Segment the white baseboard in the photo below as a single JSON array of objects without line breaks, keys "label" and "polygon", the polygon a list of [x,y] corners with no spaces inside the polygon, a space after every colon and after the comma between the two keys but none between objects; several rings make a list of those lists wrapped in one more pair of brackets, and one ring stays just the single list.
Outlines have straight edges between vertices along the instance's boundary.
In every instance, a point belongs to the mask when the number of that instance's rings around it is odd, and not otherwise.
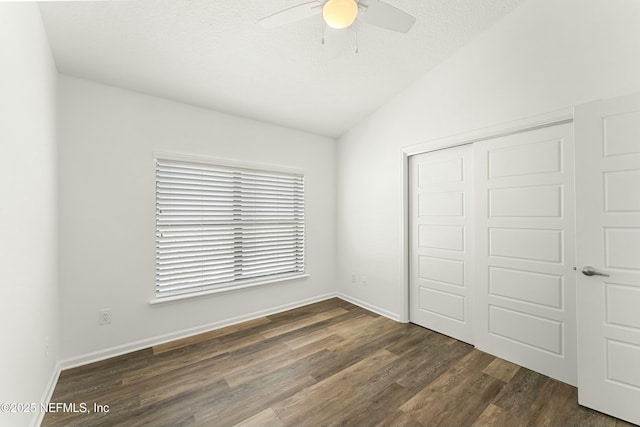
[{"label": "white baseboard", "polygon": [[338,296],[335,292],[314,297],[239,316],[167,334],[157,336],[118,346],[85,354],[59,361],[59,368],[62,370],[80,366],[151,347],[157,345],[203,333],[273,314],[333,298]]},{"label": "white baseboard", "polygon": [[400,315],[381,308],[372,304],[363,301],[340,292],[336,293],[336,295],[339,298],[373,312],[381,315],[397,322],[401,322]]},{"label": "white baseboard", "polygon": [[[60,375],[61,369],[60,363],[55,363],[52,373],[46,386],[43,395],[39,402],[42,403],[49,403],[54,391]],[[39,427],[41,424],[45,415],[45,411],[36,411],[32,420],[31,427]]]}]

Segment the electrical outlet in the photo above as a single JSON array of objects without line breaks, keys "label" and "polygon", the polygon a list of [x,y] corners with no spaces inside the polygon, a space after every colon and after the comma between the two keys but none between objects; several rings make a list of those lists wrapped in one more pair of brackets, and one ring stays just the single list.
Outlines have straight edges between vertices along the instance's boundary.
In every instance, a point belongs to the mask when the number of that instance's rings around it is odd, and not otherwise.
[{"label": "electrical outlet", "polygon": [[354,273],[352,273],[351,276],[351,283],[356,283],[357,281],[357,275]]},{"label": "electrical outlet", "polygon": [[101,325],[110,324],[112,315],[111,309],[103,309],[99,311],[99,320],[98,324]]},{"label": "electrical outlet", "polygon": [[362,276],[362,284],[363,286],[367,286],[367,276]]}]

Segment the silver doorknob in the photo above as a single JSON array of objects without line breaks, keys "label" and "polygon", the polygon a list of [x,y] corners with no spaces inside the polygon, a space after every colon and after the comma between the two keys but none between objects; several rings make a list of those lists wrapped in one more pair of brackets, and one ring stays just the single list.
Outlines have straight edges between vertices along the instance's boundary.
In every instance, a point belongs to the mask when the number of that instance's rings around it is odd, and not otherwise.
[{"label": "silver doorknob", "polygon": [[610,277],[610,275],[608,274],[597,271],[594,267],[590,266],[584,266],[581,271],[584,275],[589,276],[595,276],[593,275],[599,276]]}]

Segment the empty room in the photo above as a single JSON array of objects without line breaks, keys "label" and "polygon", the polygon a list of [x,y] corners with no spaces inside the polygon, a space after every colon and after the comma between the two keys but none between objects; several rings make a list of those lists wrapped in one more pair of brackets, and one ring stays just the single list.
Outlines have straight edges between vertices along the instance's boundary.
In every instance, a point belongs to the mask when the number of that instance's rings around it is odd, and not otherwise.
[{"label": "empty room", "polygon": [[56,0],[50,1],[0,1],[0,278],[1,331],[0,426],[625,426],[640,425],[640,0]]}]

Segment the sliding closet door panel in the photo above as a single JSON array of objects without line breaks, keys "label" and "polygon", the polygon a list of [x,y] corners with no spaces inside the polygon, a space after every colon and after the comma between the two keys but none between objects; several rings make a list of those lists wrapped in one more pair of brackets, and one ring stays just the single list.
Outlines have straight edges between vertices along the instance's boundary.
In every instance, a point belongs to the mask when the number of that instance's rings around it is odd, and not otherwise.
[{"label": "sliding closet door panel", "polygon": [[475,226],[476,284],[477,330],[476,345],[480,349],[573,385],[577,383],[576,364],[575,283],[574,200],[573,130],[572,124],[565,124],[475,143]]},{"label": "sliding closet door panel", "polygon": [[473,342],[470,289],[473,276],[472,253],[473,248],[472,211],[472,150],[470,146],[452,148],[410,157],[410,212],[411,216],[410,301],[410,320],[417,324],[469,343]]}]

